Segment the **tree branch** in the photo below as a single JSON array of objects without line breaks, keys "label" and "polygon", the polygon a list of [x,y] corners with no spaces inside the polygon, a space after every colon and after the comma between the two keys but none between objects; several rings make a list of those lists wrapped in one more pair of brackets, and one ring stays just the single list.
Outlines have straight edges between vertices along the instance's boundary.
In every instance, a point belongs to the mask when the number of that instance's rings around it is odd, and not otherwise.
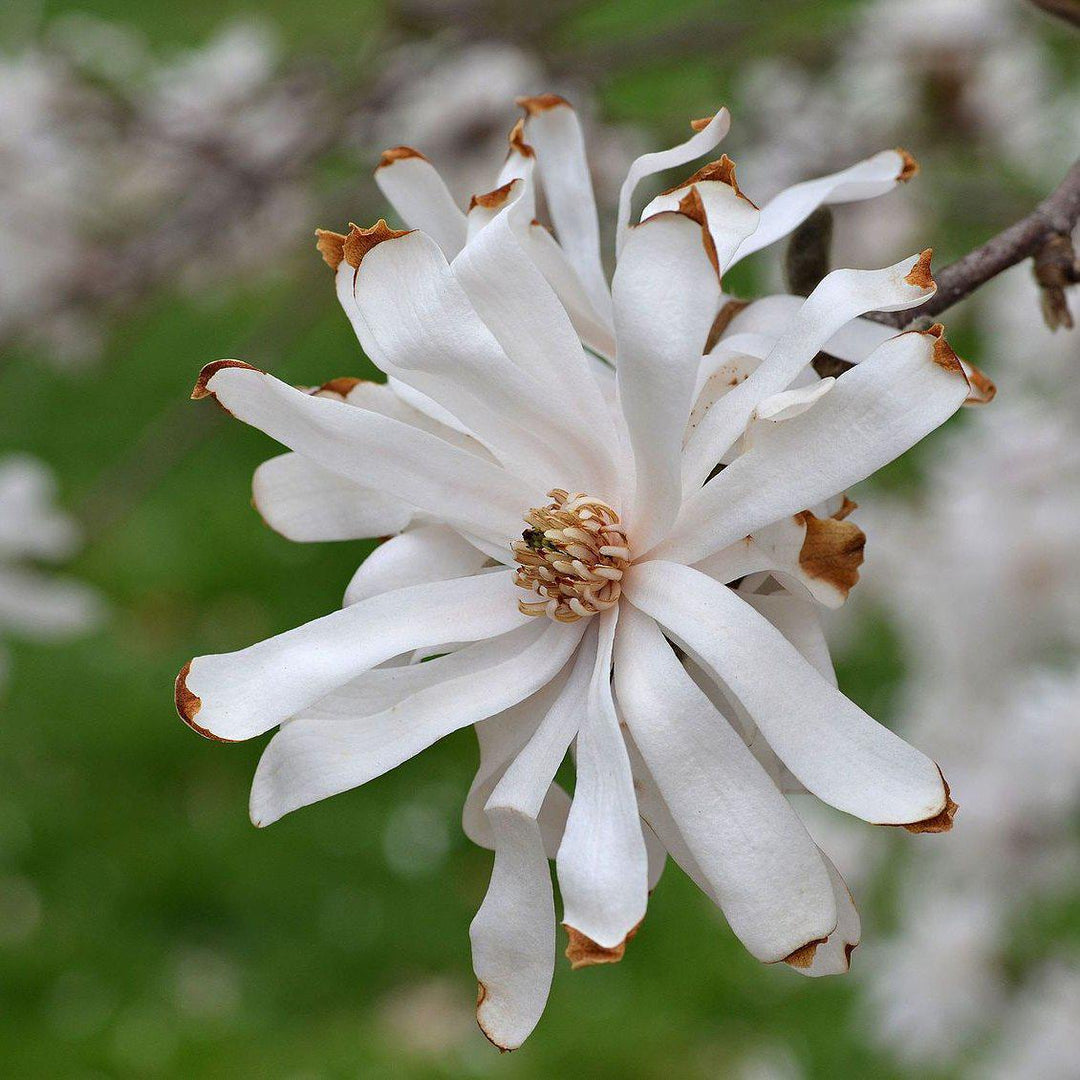
[{"label": "tree branch", "polygon": [[937,315],[972,293],[982,285],[1008,268],[1038,253],[1047,242],[1059,236],[1069,237],[1080,218],[1080,159],[1072,166],[1059,186],[1032,213],[969,253],[934,274],[938,287],[934,296],[920,307],[899,312],[877,312],[867,316],[875,321],[901,329],[918,319]]}]

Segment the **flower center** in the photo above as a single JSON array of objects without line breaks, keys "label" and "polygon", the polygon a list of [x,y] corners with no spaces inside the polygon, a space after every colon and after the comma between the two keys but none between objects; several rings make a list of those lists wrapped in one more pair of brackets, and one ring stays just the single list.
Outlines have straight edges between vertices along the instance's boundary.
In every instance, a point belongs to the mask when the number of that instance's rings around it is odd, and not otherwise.
[{"label": "flower center", "polygon": [[547,493],[553,501],[545,507],[531,509],[523,518],[529,527],[511,544],[518,566],[515,583],[531,593],[535,599],[518,601],[520,612],[531,616],[544,616],[562,622],[572,622],[616,606],[621,592],[621,581],[630,559],[625,531],[616,512],[605,502],[582,493],[571,494],[561,489],[555,489]]}]

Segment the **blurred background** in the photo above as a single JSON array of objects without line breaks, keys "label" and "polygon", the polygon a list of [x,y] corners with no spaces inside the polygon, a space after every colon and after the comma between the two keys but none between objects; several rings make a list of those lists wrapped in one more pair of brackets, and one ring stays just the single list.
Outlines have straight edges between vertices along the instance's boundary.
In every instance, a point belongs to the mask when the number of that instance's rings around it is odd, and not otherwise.
[{"label": "blurred background", "polygon": [[[919,158],[923,172],[893,196],[836,210],[833,265],[883,266],[930,244],[940,267],[1026,213],[1058,183],[1080,146],[1080,33],[1022,0],[774,0],[769,5],[685,0],[556,0],[529,5],[462,0],[176,0],[7,0],[0,14],[0,1060],[8,1077],[731,1077],[1066,1078],[1080,1076],[1080,333],[1047,329],[1029,264],[1012,270],[945,317],[954,346],[998,382],[997,401],[964,414],[855,494],[869,543],[860,586],[831,624],[842,688],[941,762],[962,809],[950,836],[912,836],[817,816],[814,827],[857,893],[865,931],[849,977],[813,982],[754,962],[676,866],[668,865],[642,931],[620,965],[573,972],[560,962],[545,1019],[522,1051],[500,1057],[476,1030],[467,927],[486,889],[491,855],[467,843],[458,820],[478,754],[468,729],[367,787],[294,814],[262,833],[248,823],[246,793],[261,746],[205,743],[175,719],[171,680],[190,655],[236,649],[332,610],[367,545],[294,545],[266,529],[250,506],[250,473],[275,445],[188,393],[202,363],[237,356],[300,385],[373,374],[340,310],[310,234],[386,213],[370,175],[381,148],[406,142],[431,157],[462,200],[492,186],[518,94],[557,90],[585,115],[599,199],[608,209],[631,157],[684,139],[687,119],[729,104],[735,120],[726,144],[744,189],[759,204],[784,186],[900,143]],[[778,252],[743,263],[726,287],[745,296],[784,289]]]}]

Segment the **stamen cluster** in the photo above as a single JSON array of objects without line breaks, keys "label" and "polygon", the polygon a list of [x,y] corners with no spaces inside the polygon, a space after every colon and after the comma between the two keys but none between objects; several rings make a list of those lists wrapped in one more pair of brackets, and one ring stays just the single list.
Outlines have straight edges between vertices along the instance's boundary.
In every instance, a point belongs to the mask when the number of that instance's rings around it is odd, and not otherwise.
[{"label": "stamen cluster", "polygon": [[573,622],[613,607],[619,600],[623,575],[629,564],[630,556],[625,530],[617,513],[603,501],[582,493],[571,494],[561,489],[552,489],[547,495],[554,501],[545,507],[531,509],[524,519],[529,528],[511,546],[519,566],[515,578],[516,584],[539,598],[531,601],[519,600],[519,609],[526,615],[548,617],[559,622]]}]

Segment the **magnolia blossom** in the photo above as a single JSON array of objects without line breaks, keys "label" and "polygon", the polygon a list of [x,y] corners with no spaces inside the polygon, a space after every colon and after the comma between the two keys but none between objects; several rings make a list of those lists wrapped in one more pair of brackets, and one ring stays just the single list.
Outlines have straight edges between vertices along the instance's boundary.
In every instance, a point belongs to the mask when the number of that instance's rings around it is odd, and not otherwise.
[{"label": "magnolia blossom", "polygon": [[[41,463],[27,455],[13,454],[0,458],[0,634],[39,640],[62,638],[90,627],[102,614],[98,595],[81,583],[47,575],[31,564],[56,562],[70,556],[78,546],[78,532],[73,521],[54,506],[55,487],[52,475]],[[0,679],[4,673],[6,657],[0,649]]]},{"label": "magnolia blossom", "polygon": [[[500,1048],[518,1047],[539,1020],[553,973],[556,919],[547,859],[555,859],[572,965],[618,961],[643,918],[668,853],[722,909],[731,927],[754,957],[816,975],[846,971],[860,921],[842,878],[812,840],[783,793],[804,790],[865,821],[927,833],[949,830],[956,807],[937,764],[867,716],[838,690],[815,608],[840,604],[857,577],[864,542],[843,492],[935,429],[986,383],[948,348],[941,328],[901,334],[859,318],[868,311],[910,309],[934,294],[927,250],[883,269],[833,271],[808,299],[779,296],[748,305],[724,295],[723,274],[739,260],[785,235],[820,204],[881,196],[915,170],[906,153],[887,150],[836,174],[790,188],[760,209],[741,192],[725,156],[633,211],[641,182],[712,153],[730,126],[726,109],[696,123],[686,143],[633,161],[619,200],[616,270],[609,286],[601,258],[598,218],[578,118],[561,97],[527,97],[496,186],[461,210],[426,157],[407,146],[385,152],[375,178],[406,224],[319,233],[319,245],[364,352],[388,375],[384,385],[340,377],[311,392],[293,388],[238,360],[220,360],[202,369],[193,397],[209,397],[290,448],[256,470],[254,503],[271,527],[300,542],[391,535],[353,575],[341,610],[234,654],[196,657],[177,676],[177,711],[199,733],[223,741],[246,739],[278,727],[255,772],[250,814],[257,825],[377,777],[454,730],[476,724],[482,760],[463,814],[467,834],[496,851],[490,887],[471,928],[480,1028]],[[819,379],[809,364],[822,348],[857,363],[838,379]],[[573,799],[553,779],[569,750],[577,767]],[[541,188],[555,233],[534,220]]]}]

